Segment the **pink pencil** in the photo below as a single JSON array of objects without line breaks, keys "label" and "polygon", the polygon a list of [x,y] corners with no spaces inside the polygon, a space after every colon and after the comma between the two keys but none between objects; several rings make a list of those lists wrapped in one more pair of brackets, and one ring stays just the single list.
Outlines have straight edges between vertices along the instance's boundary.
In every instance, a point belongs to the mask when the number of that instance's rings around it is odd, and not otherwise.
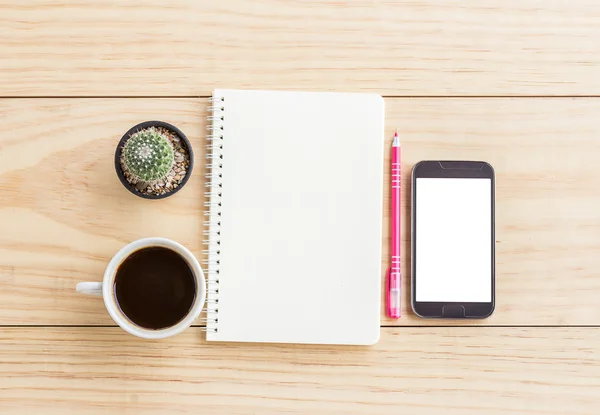
[{"label": "pink pencil", "polygon": [[396,130],[393,141],[391,157],[392,161],[391,180],[391,263],[388,275],[387,299],[388,301],[388,315],[392,318],[400,318],[401,314],[401,284],[402,280],[401,271],[401,176],[401,149],[399,137]]}]

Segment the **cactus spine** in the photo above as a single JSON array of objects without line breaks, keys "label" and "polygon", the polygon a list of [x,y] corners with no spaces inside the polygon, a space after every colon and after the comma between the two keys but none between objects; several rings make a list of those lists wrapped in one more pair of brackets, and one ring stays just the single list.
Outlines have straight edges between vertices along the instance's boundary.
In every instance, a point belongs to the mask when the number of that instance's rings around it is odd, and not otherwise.
[{"label": "cactus spine", "polygon": [[155,127],[151,127],[132,134],[125,144],[123,150],[123,161],[126,168],[138,181],[146,183],[151,182],[165,178],[174,165],[174,152],[173,147],[167,136],[158,131]]}]

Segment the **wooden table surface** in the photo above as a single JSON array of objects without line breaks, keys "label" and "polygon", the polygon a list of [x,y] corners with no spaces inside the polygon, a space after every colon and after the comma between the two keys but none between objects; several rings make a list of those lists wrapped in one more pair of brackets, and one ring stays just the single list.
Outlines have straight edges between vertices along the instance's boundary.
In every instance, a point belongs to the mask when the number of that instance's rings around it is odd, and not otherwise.
[{"label": "wooden table surface", "polygon": [[[600,405],[600,4],[595,0],[516,1],[346,0],[116,1],[0,0],[0,414],[93,414],[284,414],[599,414]],[[202,258],[202,239],[205,120],[207,101],[214,87],[293,90],[378,92],[385,97],[387,147],[395,127],[402,133],[405,183],[412,165],[422,159],[483,159],[495,166],[497,177],[497,306],[494,316],[484,321],[457,322],[421,320],[410,312],[408,294],[403,297],[403,319],[382,319],[380,343],[371,347],[349,347],[206,343],[201,323],[175,338],[154,342],[134,338],[115,326],[99,299],[76,295],[74,288],[78,281],[100,281],[108,261],[121,246],[143,236],[163,236],[178,240]],[[178,125],[189,137],[196,153],[196,168],[187,186],[173,198],[155,202],[135,198],[122,187],[114,173],[112,156],[118,139],[135,123],[156,118]],[[408,190],[404,195],[404,230],[408,229]],[[383,266],[387,268],[388,234],[385,226]],[[407,258],[410,234],[404,234],[404,253]]]}]

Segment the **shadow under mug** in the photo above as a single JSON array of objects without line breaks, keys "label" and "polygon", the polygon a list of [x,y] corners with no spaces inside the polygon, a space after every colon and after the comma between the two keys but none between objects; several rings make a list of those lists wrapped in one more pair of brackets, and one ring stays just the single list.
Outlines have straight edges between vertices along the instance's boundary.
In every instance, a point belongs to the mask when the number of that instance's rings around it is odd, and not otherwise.
[{"label": "shadow under mug", "polygon": [[[198,261],[190,251],[179,243],[165,238],[151,237],[134,241],[120,249],[111,260],[105,271],[103,282],[82,282],[77,284],[76,291],[85,294],[102,296],[107,310],[114,321],[122,328],[129,333],[142,338],[151,339],[159,339],[173,336],[182,332],[190,326],[199,316],[203,308],[206,296],[206,288],[205,277]],[[150,247],[161,247],[169,249],[178,254],[186,261],[194,276],[196,293],[193,304],[185,317],[175,325],[161,329],[150,329],[139,326],[131,321],[121,310],[117,303],[114,286],[118,268],[128,257],[137,251]]]}]

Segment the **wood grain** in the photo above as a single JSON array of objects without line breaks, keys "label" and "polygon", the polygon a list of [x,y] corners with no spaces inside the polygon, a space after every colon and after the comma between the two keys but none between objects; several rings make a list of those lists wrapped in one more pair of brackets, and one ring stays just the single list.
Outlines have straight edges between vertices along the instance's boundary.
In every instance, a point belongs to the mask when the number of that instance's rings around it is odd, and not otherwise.
[{"label": "wood grain", "polygon": [[[597,121],[600,99],[387,99],[387,139],[391,140],[394,127],[398,127],[403,139],[403,184],[410,184],[410,169],[419,160],[484,160],[490,162],[496,171],[496,311],[488,321],[474,321],[470,324],[498,324],[555,325],[600,324],[600,308],[596,294],[600,289],[600,194],[597,190],[600,172],[597,161],[600,157],[600,126]],[[386,321],[386,324],[423,324],[422,320],[415,319],[409,308],[410,247],[409,242],[410,186],[404,186],[403,202],[404,210],[404,272],[403,321]],[[385,241],[384,254],[388,252],[389,243]],[[386,221],[383,232],[390,231]]]},{"label": "wood grain", "polygon": [[[1,324],[108,324],[113,322],[102,310],[102,300],[95,298],[82,298],[73,292],[76,282],[82,280],[101,281],[107,262],[125,243],[147,236],[162,236],[179,241],[201,258],[203,209],[204,143],[203,112],[206,104],[197,100],[45,100],[0,100],[0,123],[5,127],[0,142],[0,230],[0,284],[3,302]],[[194,149],[196,166],[187,185],[171,198],[158,201],[143,200],[129,193],[119,182],[114,169],[114,151],[120,137],[132,126],[141,121],[159,119],[178,125],[191,141]]]},{"label": "wood grain", "polygon": [[370,91],[391,95],[600,95],[600,5],[596,0],[527,2],[517,0],[449,1],[421,0],[358,0],[332,1],[239,0],[220,2],[186,0],[173,3],[158,0],[110,1],[0,0],[0,96],[188,96],[207,95],[214,87],[303,90]]},{"label": "wood grain", "polygon": [[[0,325],[113,325],[100,299],[78,295],[73,291],[77,281],[99,281],[111,256],[127,242],[146,236],[165,236],[181,242],[202,259],[202,218],[204,120],[206,101],[191,99],[0,99],[0,195]],[[497,176],[497,310],[491,319],[466,323],[481,325],[599,325],[600,313],[596,294],[600,289],[600,194],[596,190],[600,175],[597,161],[600,157],[600,126],[597,122],[600,99],[386,99],[387,141],[397,126],[403,139],[404,183],[408,184],[411,165],[422,159],[462,159],[487,160],[495,167]],[[196,152],[196,167],[191,180],[177,195],[162,201],[144,201],[128,193],[118,181],[112,164],[115,146],[123,133],[136,123],[151,119],[160,119],[176,124],[188,135]],[[441,322],[418,319],[411,313],[409,295],[409,185],[403,193],[404,276],[403,319],[393,321],[384,318],[382,325],[416,325],[437,324]],[[388,196],[385,202],[383,270],[388,267]]]},{"label": "wood grain", "polygon": [[383,328],[381,342],[374,347],[342,347],[205,343],[203,334],[196,327],[175,338],[154,342],[137,339],[116,328],[13,328],[0,330],[0,411],[5,415],[42,412],[46,415],[72,413],[84,414],[129,413],[160,414],[168,413],[253,414],[391,414],[404,413],[417,415],[454,414],[459,415],[544,414],[596,415],[600,409],[600,328],[554,329],[458,328]]},{"label": "wood grain", "polygon": [[[541,96],[600,96],[600,3],[594,0],[508,1],[420,0],[232,0],[227,2],[138,0],[34,1],[0,0],[0,305],[0,414],[270,414],[382,414],[449,415],[552,414],[595,415],[600,413],[600,327],[571,327],[600,325],[600,166],[600,98],[534,98]],[[147,236],[164,236],[181,242],[202,260],[205,98],[216,88],[234,88],[376,92],[386,96],[386,145],[397,126],[403,139],[404,272],[403,317],[399,320],[382,319],[381,341],[372,348],[261,344],[207,343],[199,326],[174,338],[155,342],[134,338],[113,325],[100,299],[75,294],[77,281],[99,281],[111,256],[128,241]],[[496,168],[497,309],[490,320],[469,322],[429,321],[416,318],[409,308],[409,176],[412,166],[421,159],[476,159],[489,161]],[[173,198],[151,202],[134,197],[121,186],[112,168],[114,149],[121,135],[136,123],[153,119],[171,122],[188,134],[196,153],[196,166],[190,182]],[[389,197],[386,193],[382,267],[388,267]],[[499,96],[530,96],[526,98],[491,98]]]}]

